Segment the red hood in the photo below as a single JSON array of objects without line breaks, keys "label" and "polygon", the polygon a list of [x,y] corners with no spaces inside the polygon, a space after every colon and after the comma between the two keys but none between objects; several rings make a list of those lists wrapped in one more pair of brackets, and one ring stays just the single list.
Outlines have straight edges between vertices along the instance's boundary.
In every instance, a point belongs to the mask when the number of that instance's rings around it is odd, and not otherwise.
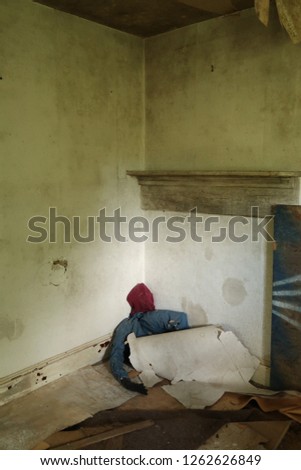
[{"label": "red hood", "polygon": [[131,311],[130,315],[134,315],[134,314],[139,312],[143,313],[149,311],[155,310],[154,300],[152,292],[148,288],[144,283],[139,283],[130,291],[127,297],[127,300],[131,307]]}]

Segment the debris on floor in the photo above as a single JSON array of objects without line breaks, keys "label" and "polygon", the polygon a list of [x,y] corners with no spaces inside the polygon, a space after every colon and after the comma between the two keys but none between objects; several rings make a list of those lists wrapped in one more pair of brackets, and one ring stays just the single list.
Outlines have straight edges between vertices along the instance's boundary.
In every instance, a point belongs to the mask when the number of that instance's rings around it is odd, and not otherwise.
[{"label": "debris on floor", "polygon": [[[65,443],[72,439],[79,439],[92,433],[97,433],[108,438],[107,430],[117,436],[86,445],[84,449],[94,450],[111,449],[136,450],[159,449],[169,450],[197,449],[210,439],[223,434],[224,438],[218,440],[213,448],[226,449],[255,449],[259,448],[270,449],[276,448],[283,439],[288,437],[290,421],[278,412],[264,412],[257,407],[255,403],[250,403],[243,409],[231,411],[193,410],[187,409],[162,389],[162,383],[150,389],[147,397],[137,395],[115,409],[102,411],[83,422],[77,427],[63,431],[47,439],[51,446],[58,445],[54,442],[62,443],[59,439],[64,439]],[[123,428],[127,428],[131,423],[135,426],[143,421],[150,421],[154,424],[139,430],[132,429],[127,433],[122,433]],[[237,440],[241,437],[227,431],[232,429],[234,424],[240,430],[248,429],[244,432],[245,442]],[[257,436],[248,442],[247,436]],[[296,423],[300,429],[300,424]]]},{"label": "debris on floor", "polygon": [[93,367],[89,366],[81,369],[69,375],[63,377],[39,389],[0,407],[0,449],[5,450],[30,449],[53,433],[89,418],[99,411],[116,407],[136,395],[122,388],[107,370],[105,364]]},{"label": "debris on floor", "polygon": [[205,450],[223,449],[244,450],[272,450],[277,449],[282,439],[290,427],[291,421],[260,421],[254,422],[231,423],[223,425],[219,430],[198,448]]},{"label": "debris on floor", "polygon": [[216,411],[221,410],[236,410],[244,408],[250,401],[255,401],[261,409],[262,411],[267,412],[278,411],[291,419],[301,423],[301,396],[300,392],[280,392],[271,396],[262,396],[246,395],[235,393],[225,393],[222,398],[209,408]]},{"label": "debris on floor", "polygon": [[253,387],[249,382],[259,363],[238,340],[234,334],[213,326],[207,326],[148,337],[131,338],[131,360],[136,369],[130,372],[131,378],[141,371],[146,371],[152,379],[159,382],[149,390],[148,396],[140,395],[125,389],[114,379],[106,363],[81,369],[25,396],[0,407],[0,449],[56,449],[197,449],[204,445],[208,448],[238,448],[243,449],[276,448],[289,430],[291,419],[301,427],[301,393],[295,392],[278,393]]}]

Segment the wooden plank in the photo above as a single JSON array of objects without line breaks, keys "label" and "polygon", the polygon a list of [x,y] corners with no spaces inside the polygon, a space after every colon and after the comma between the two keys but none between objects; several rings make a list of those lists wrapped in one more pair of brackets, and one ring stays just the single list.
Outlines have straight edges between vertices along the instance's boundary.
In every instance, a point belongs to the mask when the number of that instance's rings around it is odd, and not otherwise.
[{"label": "wooden plank", "polygon": [[31,449],[34,450],[45,450],[49,449],[50,446],[49,445],[46,441],[42,441],[40,442]]},{"label": "wooden plank", "polygon": [[146,210],[159,210],[181,212],[188,212],[196,207],[198,212],[206,214],[251,216],[251,207],[255,206],[259,207],[259,217],[272,214],[272,206],[279,204],[299,204],[300,172],[183,172],[153,171],[127,171],[128,175],[136,177],[141,188],[141,207]]},{"label": "wooden plank", "polygon": [[272,214],[272,206],[276,204],[290,204],[299,202],[299,191],[297,187],[290,188],[238,187],[220,187],[213,185],[204,183],[198,187],[177,185],[149,185],[141,186],[141,207],[146,210],[163,210],[181,212],[187,212],[196,207],[199,213],[210,214],[251,216],[251,207],[255,206],[259,207],[259,215],[263,217],[268,214]]},{"label": "wooden plank", "polygon": [[[108,431],[111,431],[115,429],[113,425],[100,425],[102,426],[90,427],[83,427],[70,431],[60,431],[53,434],[43,441],[37,444],[32,450],[44,450],[56,447],[92,436],[98,435]],[[118,435],[116,438],[116,442],[121,442]],[[112,438],[112,441],[115,441],[115,439]]]},{"label": "wooden plank", "polygon": [[205,185],[215,187],[227,187],[234,188],[232,187],[255,188],[267,188],[271,189],[276,188],[294,188],[296,183],[295,178],[287,177],[253,177],[251,178],[243,176],[238,178],[231,176],[228,177],[224,176],[203,176],[183,177],[171,176],[149,177],[142,177],[137,178],[141,186],[182,186],[180,187],[189,186],[194,186],[199,188]]},{"label": "wooden plank", "polygon": [[189,171],[175,170],[129,170],[126,172],[128,176],[139,177],[158,177],[163,176],[172,177],[176,176],[181,177],[210,176],[228,176],[241,177],[245,176],[250,178],[255,177],[301,177],[301,171],[197,171],[193,170]]},{"label": "wooden plank", "polygon": [[111,438],[105,441],[104,450],[122,450],[123,448],[123,435],[121,435],[113,438]]},{"label": "wooden plank", "polygon": [[150,420],[146,420],[139,422],[130,424],[123,426],[118,427],[108,431],[92,436],[84,438],[68,443],[59,446],[51,447],[50,450],[74,450],[83,448],[93,444],[113,438],[119,436],[129,433],[147,428],[154,425],[154,421]]},{"label": "wooden plank", "polygon": [[103,426],[92,427],[86,428],[82,428],[70,431],[62,431],[55,433],[44,440],[48,443],[48,447],[56,447],[62,445],[88,437],[95,435],[114,429],[113,425],[105,425]]}]

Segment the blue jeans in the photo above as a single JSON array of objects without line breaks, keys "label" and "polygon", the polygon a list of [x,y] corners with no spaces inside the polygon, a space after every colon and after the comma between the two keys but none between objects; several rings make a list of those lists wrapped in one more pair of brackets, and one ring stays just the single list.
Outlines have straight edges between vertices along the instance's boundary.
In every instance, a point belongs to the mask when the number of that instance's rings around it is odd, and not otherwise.
[{"label": "blue jeans", "polygon": [[113,335],[111,347],[110,362],[110,366],[112,373],[117,380],[128,377],[128,373],[123,369],[124,359],[125,342],[129,334],[133,332],[137,338],[153,334],[158,334],[177,330],[181,330],[189,328],[187,317],[187,313],[167,310],[155,310],[144,313],[137,313],[131,317],[122,320],[116,328]]}]

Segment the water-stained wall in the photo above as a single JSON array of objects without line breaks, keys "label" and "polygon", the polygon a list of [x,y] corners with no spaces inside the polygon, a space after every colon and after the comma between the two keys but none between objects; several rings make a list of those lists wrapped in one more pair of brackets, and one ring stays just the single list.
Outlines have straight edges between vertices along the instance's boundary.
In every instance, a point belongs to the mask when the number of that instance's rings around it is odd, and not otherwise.
[{"label": "water-stained wall", "polygon": [[[224,170],[229,171],[300,170],[301,135],[299,131],[301,116],[300,60],[301,56],[300,46],[293,45],[280,24],[274,10],[268,29],[263,27],[252,9],[239,14],[206,21],[146,40],[146,168],[152,170]],[[203,237],[202,243],[191,240],[188,225],[186,239],[180,243],[166,243],[166,226],[159,242],[148,245],[146,251],[146,280],[156,292],[159,306],[187,309],[193,324],[217,323],[236,332],[245,345],[265,363],[269,364],[270,346],[272,245],[260,236],[257,242],[252,241],[250,220],[234,227],[238,234],[247,234],[248,238],[241,244],[229,238],[229,217],[222,218],[206,232],[204,224],[199,224],[198,234]],[[217,243],[211,241],[222,227],[227,229],[227,238]],[[164,212],[167,218],[178,214]]]},{"label": "water-stained wall", "polygon": [[[261,235],[256,236],[250,219],[245,218],[244,223],[238,222],[233,226],[229,216],[217,216],[198,214],[199,219],[194,230],[185,213],[166,212],[162,216],[167,221],[160,224],[158,242],[147,242],[146,249],[145,273],[147,283],[154,292],[157,308],[170,308],[187,312],[191,326],[214,324],[234,332],[244,345],[266,365],[269,365],[271,328],[271,294],[272,244],[263,239]],[[154,224],[160,213],[155,211],[150,214]],[[272,227],[269,222],[267,229]],[[252,237],[258,240],[252,241]]]},{"label": "water-stained wall", "polygon": [[300,170],[299,156],[301,144],[299,125],[301,118],[300,67],[301,45],[294,45],[280,24],[277,14],[273,8],[268,29],[260,23],[253,8],[237,14],[210,20],[151,38],[146,41],[146,164],[148,169],[263,171]]},{"label": "water-stained wall", "polygon": [[[143,160],[143,43],[140,39],[34,3],[30,0],[2,0],[0,4],[0,41],[1,45],[0,80],[1,113],[0,138],[1,155],[0,188],[1,229],[0,238],[1,272],[0,345],[0,377],[4,377],[111,332],[118,321],[128,313],[125,296],[134,283],[140,281],[143,275],[143,248],[132,243],[100,241],[97,219],[88,233],[87,216],[96,217],[104,206],[109,217],[118,206],[127,216],[139,210],[138,189],[134,180],[126,177],[125,171],[130,167],[141,167]],[[85,243],[74,240],[74,215],[79,217],[81,238],[91,235]],[[32,230],[26,225],[34,215],[44,218],[31,225]],[[52,212],[52,230],[49,226],[49,207],[55,208]],[[26,241],[28,236],[39,239],[40,243]],[[107,223],[106,231],[110,234],[112,224]],[[56,216],[66,217],[56,222]]]},{"label": "water-stained wall", "polygon": [[[161,226],[158,240],[144,244],[129,240],[126,226],[121,238],[119,231],[122,216],[140,215],[139,190],[136,180],[126,176],[126,169],[208,170],[299,170],[301,106],[300,75],[300,47],[292,44],[274,16],[268,29],[261,25],[252,10],[237,15],[211,20],[152,38],[146,41],[34,3],[30,0],[2,0],[0,4],[0,95],[1,101],[0,132],[1,159],[0,210],[2,219],[0,229],[1,279],[0,342],[0,377],[4,377],[82,345],[111,332],[120,319],[129,313],[125,298],[130,288],[144,278],[154,292],[158,307],[187,310],[191,324],[216,323],[233,330],[248,348],[267,364],[269,360],[272,246],[263,239],[253,242],[251,222],[236,226],[235,236],[247,234],[248,239],[242,244],[227,238],[215,244],[212,239],[222,227],[229,231],[230,218],[224,216],[208,232],[201,223],[197,231],[203,241],[193,241],[189,235],[191,226],[183,224],[188,236],[179,243],[166,242],[167,228]],[[97,217],[111,216],[119,207],[121,212],[115,214],[115,227],[108,218],[104,229]],[[164,215],[168,218],[179,213],[144,213],[150,219]],[[98,213],[104,207],[107,213]]]}]

